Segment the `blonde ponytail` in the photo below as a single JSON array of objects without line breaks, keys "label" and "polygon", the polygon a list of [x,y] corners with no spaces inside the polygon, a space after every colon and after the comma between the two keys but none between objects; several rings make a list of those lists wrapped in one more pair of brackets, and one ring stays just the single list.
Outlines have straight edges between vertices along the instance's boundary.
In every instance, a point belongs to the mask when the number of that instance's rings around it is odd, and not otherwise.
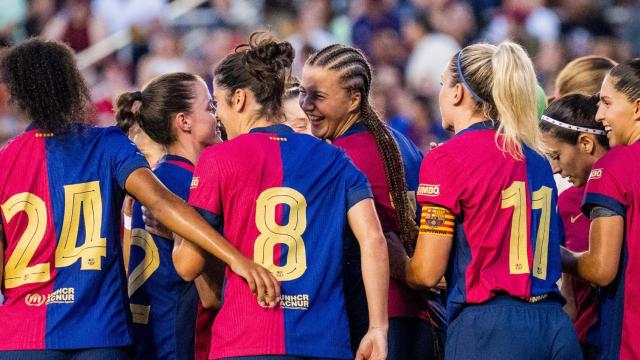
[{"label": "blonde ponytail", "polygon": [[499,124],[498,133],[502,133],[504,141],[499,145],[504,152],[508,153],[515,158],[523,158],[522,142],[543,156],[544,150],[538,125],[537,112],[537,82],[532,62],[522,47],[512,42],[504,42],[499,45],[492,57],[493,83],[491,92],[498,115]]},{"label": "blonde ponytail", "polygon": [[450,64],[449,71],[452,76],[452,84],[463,83],[475,93],[475,111],[482,114],[485,118],[499,120],[499,125],[496,140],[498,147],[506,153],[517,159],[523,158],[522,143],[541,154],[545,153],[538,127],[537,110],[537,82],[532,62],[524,50],[517,44],[510,42],[504,42],[497,46],[486,44],[478,44],[470,45],[454,56]]}]

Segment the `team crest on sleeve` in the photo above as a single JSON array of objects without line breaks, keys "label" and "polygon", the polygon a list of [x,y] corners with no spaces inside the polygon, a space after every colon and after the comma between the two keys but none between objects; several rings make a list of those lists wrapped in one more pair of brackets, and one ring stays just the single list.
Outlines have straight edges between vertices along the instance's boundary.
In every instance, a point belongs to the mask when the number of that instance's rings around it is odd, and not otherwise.
[{"label": "team crest on sleeve", "polygon": [[602,167],[597,169],[592,169],[590,173],[589,180],[593,180],[600,179],[602,175],[603,171]]},{"label": "team crest on sleeve", "polygon": [[193,177],[192,181],[191,182],[190,189],[194,189],[198,187],[199,183],[199,177]]},{"label": "team crest on sleeve", "polygon": [[420,184],[417,191],[417,195],[420,196],[439,196],[440,194],[440,185],[426,184]]},{"label": "team crest on sleeve", "polygon": [[420,234],[428,234],[454,236],[455,217],[448,209],[437,206],[425,206],[422,210],[420,225]]}]

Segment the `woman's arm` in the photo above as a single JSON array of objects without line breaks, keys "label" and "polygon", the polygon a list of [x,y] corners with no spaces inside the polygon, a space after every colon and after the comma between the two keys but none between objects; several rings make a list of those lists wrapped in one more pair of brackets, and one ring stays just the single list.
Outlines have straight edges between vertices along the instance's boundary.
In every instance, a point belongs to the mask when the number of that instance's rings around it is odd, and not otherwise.
[{"label": "woman's arm", "polygon": [[561,288],[560,290],[566,301],[566,303],[563,308],[568,315],[571,320],[575,321],[577,314],[577,308],[572,282],[573,284],[572,276],[566,273],[562,274]]},{"label": "woman's arm", "polygon": [[245,257],[204,220],[195,210],[180,198],[168,190],[155,176],[148,168],[140,168],[131,173],[127,179],[125,185],[126,190],[151,211],[159,222],[176,234],[192,242],[218,258],[228,265],[234,272],[246,280],[253,293],[257,295],[259,301],[275,307],[280,296],[280,285],[268,270]]},{"label": "woman's arm", "polygon": [[562,254],[563,270],[569,273],[599,286],[605,286],[611,283],[616,277],[618,270],[624,234],[624,218],[619,215],[613,215],[609,213],[603,217],[596,214],[605,208],[597,207],[592,211],[592,217],[589,236],[589,251],[581,253],[574,253],[562,247]]},{"label": "woman's arm", "polygon": [[386,359],[387,348],[388,314],[387,310],[389,278],[389,262],[386,241],[372,199],[365,199],[352,206],[347,214],[350,227],[358,241],[361,251],[362,274],[367,298],[369,314],[369,330],[362,340],[356,356],[359,359]]}]

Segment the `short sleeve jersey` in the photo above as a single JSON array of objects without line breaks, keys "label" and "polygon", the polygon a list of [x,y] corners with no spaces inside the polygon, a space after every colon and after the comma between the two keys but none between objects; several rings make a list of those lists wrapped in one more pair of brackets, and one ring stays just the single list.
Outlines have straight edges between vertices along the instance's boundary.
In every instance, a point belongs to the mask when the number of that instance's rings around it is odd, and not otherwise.
[{"label": "short sleeve jersey", "polygon": [[204,151],[196,167],[189,200],[209,222],[223,231],[225,237],[246,256],[269,269],[280,282],[282,294],[280,305],[271,309],[261,308],[243,279],[227,269],[225,276],[224,300],[213,326],[211,358],[262,355],[290,355],[327,358],[352,358],[347,317],[345,309],[342,274],[343,233],[348,209],[364,199],[372,197],[370,186],[364,176],[341,150],[311,136],[294,133],[292,129],[283,124],[260,128]]},{"label": "short sleeve jersey", "polygon": [[417,199],[423,206],[432,205],[447,208],[455,217],[456,225],[452,249],[446,276],[449,288],[448,305],[449,321],[453,320],[465,305],[483,303],[500,294],[507,295],[529,301],[536,301],[559,293],[556,283],[560,275],[560,242],[563,237],[561,223],[556,209],[557,193],[550,165],[544,157],[524,146],[524,159],[518,160],[500,150],[497,145],[495,124],[490,121],[475,124],[460,132],[446,143],[429,152],[422,164]]},{"label": "short sleeve jersey", "polygon": [[[384,232],[398,232],[400,228],[395,210],[392,204],[390,192],[384,167],[384,162],[378,151],[374,137],[367,129],[363,123],[359,122],[334,141],[334,145],[343,149],[356,165],[366,176],[372,187],[377,212]],[[389,302],[388,307],[389,317],[418,317],[422,304],[417,293],[404,284],[394,279],[390,279],[389,290]],[[423,157],[421,153],[413,143],[397,131],[390,129],[401,153],[409,197],[415,207],[415,192],[418,186],[418,178],[420,167]],[[358,245],[351,236],[346,240]],[[359,268],[359,259],[354,259],[354,264]]]},{"label": "short sleeve jersey", "polygon": [[640,181],[637,176],[640,172],[640,142],[627,146],[618,146],[613,148],[593,165],[587,185],[582,209],[587,216],[594,206],[604,207],[624,217],[625,225],[624,237],[617,277],[611,284],[601,289],[601,333],[602,347],[600,357],[605,358],[636,359],[640,358],[640,343],[638,339],[640,335],[640,259],[638,253],[640,246]]},{"label": "short sleeve jersey", "polygon": [[[133,324],[133,333],[136,349],[136,359],[192,359],[194,352],[196,318],[199,300],[197,291],[193,282],[186,282],[177,274],[172,260],[173,240],[146,233],[140,203],[136,202],[133,208],[128,288]],[[186,201],[188,197],[194,166],[188,159],[174,155],[165,155],[153,171],[160,181],[171,191]]]},{"label": "short sleeve jersey", "polygon": [[0,201],[6,244],[4,278],[2,283],[5,300],[0,309],[0,350],[68,349],[123,346],[131,344],[126,287],[120,237],[120,214],[125,193],[123,189],[128,176],[138,168],[148,167],[147,162],[125,135],[116,127],[98,128],[82,125],[75,125],[61,134],[46,133],[30,128],[22,135],[15,138],[0,151]]},{"label": "short sleeve jersey", "polygon": [[[559,195],[558,202],[558,210],[562,220],[565,236],[565,245],[569,250],[577,252],[587,251],[589,247],[589,218],[581,212],[581,206],[584,195],[585,187],[570,187]],[[581,343],[589,343],[595,345],[594,341],[597,341],[598,299],[598,291],[587,282],[572,277],[569,284],[572,288],[576,305],[576,317],[573,322],[577,332],[578,338]]]}]

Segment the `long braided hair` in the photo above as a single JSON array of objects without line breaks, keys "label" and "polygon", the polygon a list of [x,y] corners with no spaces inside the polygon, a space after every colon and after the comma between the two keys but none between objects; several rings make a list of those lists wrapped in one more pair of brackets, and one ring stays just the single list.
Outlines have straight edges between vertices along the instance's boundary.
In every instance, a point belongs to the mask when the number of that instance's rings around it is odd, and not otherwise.
[{"label": "long braided hair", "polygon": [[389,129],[369,102],[369,97],[372,79],[372,71],[371,66],[361,51],[349,46],[336,44],[327,47],[312,55],[307,61],[308,66],[317,66],[322,68],[339,72],[342,85],[350,92],[359,92],[361,96],[360,109],[360,119],[374,138],[378,152],[383,160],[386,179],[390,191],[392,203],[396,212],[400,230],[400,236],[408,253],[412,255],[417,235],[417,228],[415,220],[415,213],[410,204],[407,194],[407,187],[403,163],[399,148]]}]

